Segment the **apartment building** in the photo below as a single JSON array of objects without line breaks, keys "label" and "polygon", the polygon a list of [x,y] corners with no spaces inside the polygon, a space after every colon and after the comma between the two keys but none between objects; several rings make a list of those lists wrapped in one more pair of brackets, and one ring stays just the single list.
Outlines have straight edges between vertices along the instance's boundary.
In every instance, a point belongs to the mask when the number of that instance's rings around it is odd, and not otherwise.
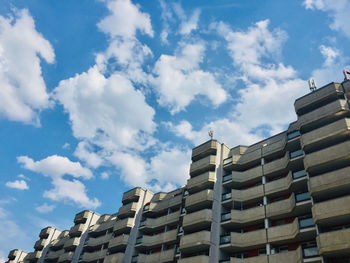
[{"label": "apartment building", "polygon": [[152,263],[156,262],[203,263],[295,263],[350,263],[350,113],[349,109],[350,81],[340,83],[331,83],[296,100],[294,104],[297,120],[290,124],[286,131],[249,146],[238,146],[231,148],[213,139],[193,149],[188,181],[186,185],[169,193],[154,193],[138,187],[124,193],[121,206],[117,214],[99,215],[90,211],[83,211],[75,216],[74,225],[70,230],[60,231],[50,227],[43,229],[39,235],[40,239],[34,245],[35,252],[28,253],[18,250],[11,250],[8,262],[63,262]]}]

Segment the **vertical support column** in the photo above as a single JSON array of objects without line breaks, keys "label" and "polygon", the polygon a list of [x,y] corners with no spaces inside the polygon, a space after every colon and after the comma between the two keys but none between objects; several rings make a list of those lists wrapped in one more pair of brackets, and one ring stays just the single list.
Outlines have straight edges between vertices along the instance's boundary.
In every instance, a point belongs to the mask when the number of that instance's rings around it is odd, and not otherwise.
[{"label": "vertical support column", "polygon": [[214,199],[212,209],[212,213],[211,236],[211,243],[209,251],[209,262],[219,262],[220,254],[219,243],[220,245],[221,221],[221,203],[222,189],[223,161],[224,149],[226,145],[217,143],[218,148],[216,158],[216,180],[213,191],[214,193]]}]

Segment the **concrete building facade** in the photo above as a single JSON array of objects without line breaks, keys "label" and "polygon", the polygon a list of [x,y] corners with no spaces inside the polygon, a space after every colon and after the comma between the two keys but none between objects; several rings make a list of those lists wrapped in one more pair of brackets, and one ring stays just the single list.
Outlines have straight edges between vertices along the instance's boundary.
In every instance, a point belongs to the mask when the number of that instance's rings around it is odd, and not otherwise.
[{"label": "concrete building facade", "polygon": [[231,148],[213,139],[193,149],[188,181],[186,185],[169,193],[154,193],[138,187],[124,193],[121,206],[117,214],[99,215],[91,211],[82,211],[75,216],[71,230],[60,231],[51,227],[42,230],[32,252],[28,253],[15,249],[9,253],[8,262],[43,263],[69,262],[142,263],[166,262],[193,263],[268,263],[301,262],[350,263],[350,113],[349,109],[350,81],[331,83],[296,100],[294,105],[298,120],[290,124],[286,131],[249,146],[238,146]]}]

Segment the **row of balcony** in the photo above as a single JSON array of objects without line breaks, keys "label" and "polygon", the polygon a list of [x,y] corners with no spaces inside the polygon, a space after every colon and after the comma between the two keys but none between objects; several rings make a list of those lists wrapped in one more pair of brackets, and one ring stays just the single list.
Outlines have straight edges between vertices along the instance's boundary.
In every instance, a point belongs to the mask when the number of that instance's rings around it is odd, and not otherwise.
[{"label": "row of balcony", "polygon": [[319,102],[327,100],[327,98],[335,98],[339,95],[343,93],[341,85],[338,83],[331,83],[319,89],[315,92],[312,92],[304,96],[297,99],[294,104],[295,110],[299,116],[307,108],[311,109],[313,108],[312,106],[319,103]]},{"label": "row of balcony", "polygon": [[298,117],[298,126],[301,127],[315,123],[321,120],[321,119],[325,119],[329,117],[333,116],[339,112],[345,111],[348,110],[346,101],[342,99],[339,99],[316,109],[303,115]]},{"label": "row of balcony", "polygon": [[157,253],[149,254],[140,254],[139,253],[137,262],[140,263],[153,263],[157,262],[162,263],[172,262],[174,261],[175,253],[175,249],[170,249],[168,250],[162,251]]},{"label": "row of balcony", "polygon": [[190,195],[186,198],[185,205],[187,211],[192,211],[202,209],[200,208],[205,207],[212,203],[214,199],[214,194],[213,190],[209,189],[207,189],[191,195]]},{"label": "row of balcony", "polygon": [[124,205],[119,208],[118,214],[118,218],[133,217],[135,214],[137,210],[138,203],[136,202],[131,202],[129,203]]},{"label": "row of balcony", "polygon": [[216,163],[216,155],[210,155],[198,160],[191,163],[190,168],[190,174],[191,176],[199,174],[203,172],[208,171],[212,169],[215,169]]},{"label": "row of balcony", "polygon": [[144,212],[153,213],[157,213],[163,211],[167,209],[175,206],[179,206],[182,202],[182,194],[176,196],[175,197],[164,199],[158,202],[153,202],[145,205],[143,209]]},{"label": "row of balcony", "polygon": [[114,254],[106,255],[104,258],[103,262],[106,263],[118,263],[123,262],[124,257],[124,253],[116,253]]},{"label": "row of balcony", "polygon": [[277,226],[271,227],[267,229],[263,229],[259,230],[242,233],[231,232],[231,235],[222,236],[220,239],[220,245],[227,250],[233,250],[241,248],[253,248],[267,243],[276,244],[283,241],[302,240],[307,240],[311,238],[316,236],[316,229],[314,226],[313,220],[309,218],[304,219],[300,219],[296,218],[293,223]]},{"label": "row of balcony", "polygon": [[348,118],[344,118],[337,121],[321,127],[317,129],[311,131],[302,135],[301,140],[300,139],[301,143],[303,149],[309,148],[309,146],[325,145],[336,137],[342,135],[349,132],[350,128],[350,119]]},{"label": "row of balcony", "polygon": [[332,167],[332,163],[350,158],[350,154],[348,149],[350,148],[350,139],[349,141],[343,142],[315,152],[306,155],[304,159],[304,165],[306,170],[310,172],[314,171],[318,171],[326,169],[329,167]]},{"label": "row of balcony", "polygon": [[107,249],[102,249],[104,250],[101,250],[89,253],[90,252],[85,252],[82,257],[82,262],[95,262],[106,257],[107,253]]},{"label": "row of balcony", "polygon": [[311,201],[304,203],[304,201],[310,200],[310,196],[308,193],[304,193],[296,195],[294,193],[287,199],[286,199],[268,204],[264,207],[263,205],[256,207],[244,210],[231,210],[231,213],[222,214],[221,218],[223,225],[236,225],[249,223],[253,223],[261,220],[265,218],[265,208],[266,210],[266,218],[273,218],[280,217],[284,215],[290,214],[298,208],[300,209],[304,206],[311,206]]},{"label": "row of balcony", "polygon": [[162,244],[172,243],[172,242],[176,241],[178,232],[177,228],[163,233],[151,236],[145,235],[142,236],[137,238],[136,245],[138,245],[140,247],[150,248],[158,246]]},{"label": "row of balcony", "polygon": [[304,155],[304,153],[301,149],[293,152],[287,152],[283,157],[267,163],[263,166],[257,166],[253,168],[241,172],[239,171],[232,171],[231,174],[227,175],[223,177],[223,183],[225,184],[238,183],[242,183],[251,181],[255,181],[260,178],[264,175],[267,176],[280,173],[287,169],[289,162],[293,159]]},{"label": "row of balcony", "polygon": [[154,218],[146,218],[146,220],[141,222],[140,225],[140,227],[144,230],[154,230],[159,229],[165,226],[166,225],[178,222],[179,220],[180,214],[180,210],[173,213],[168,214],[160,217]]},{"label": "row of balcony", "polygon": [[187,190],[191,193],[196,191],[197,192],[204,189],[211,188],[212,188],[216,181],[216,176],[215,172],[210,172],[210,171],[191,178],[187,180]]},{"label": "row of balcony", "polygon": [[226,263],[279,263],[286,262],[301,263],[305,262],[302,260],[306,260],[309,258],[313,258],[317,257],[320,260],[319,256],[318,255],[317,247],[302,248],[299,246],[296,250],[283,252],[281,253],[274,254],[268,255],[263,255],[254,257],[239,259],[241,258],[232,258]]}]

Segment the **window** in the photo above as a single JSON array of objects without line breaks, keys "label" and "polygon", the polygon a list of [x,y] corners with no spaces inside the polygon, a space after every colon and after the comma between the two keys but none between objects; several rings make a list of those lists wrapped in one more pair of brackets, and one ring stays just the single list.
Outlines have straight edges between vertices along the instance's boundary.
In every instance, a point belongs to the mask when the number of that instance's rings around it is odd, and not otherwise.
[{"label": "window", "polygon": [[229,193],[226,193],[222,194],[222,201],[224,201],[230,199],[232,195],[230,191]]},{"label": "window", "polygon": [[312,217],[308,217],[310,218],[303,218],[299,219],[299,226],[301,229],[304,228],[310,227],[314,226],[314,222]]},{"label": "window", "polygon": [[226,244],[231,242],[231,236],[229,235],[225,236],[221,236],[220,239],[220,244]]},{"label": "window", "polygon": [[232,174],[226,174],[228,175],[224,175],[223,178],[223,182],[224,182],[228,181],[232,179]]},{"label": "window", "polygon": [[221,217],[221,222],[227,221],[231,219],[231,213],[230,212],[228,213],[222,214]]},{"label": "window", "polygon": [[303,150],[301,149],[299,149],[299,150],[291,152],[290,153],[290,159],[291,159],[295,158],[304,154]]},{"label": "window", "polygon": [[293,131],[287,134],[287,139],[290,140],[299,136],[300,136],[300,131],[298,130],[294,130],[296,131]]},{"label": "window", "polygon": [[292,177],[293,175],[293,179],[296,179],[306,176],[307,174],[305,170],[301,170],[299,171],[293,172]]},{"label": "window", "polygon": [[224,160],[223,161],[223,165],[224,165],[228,164],[232,162],[232,156]]},{"label": "window", "polygon": [[305,193],[300,193],[295,195],[296,202],[299,202],[303,201],[308,200],[311,198],[309,192],[303,192]]},{"label": "window", "polygon": [[307,258],[314,257],[319,255],[317,246],[307,247],[303,246],[302,250],[303,254],[303,258]]}]

